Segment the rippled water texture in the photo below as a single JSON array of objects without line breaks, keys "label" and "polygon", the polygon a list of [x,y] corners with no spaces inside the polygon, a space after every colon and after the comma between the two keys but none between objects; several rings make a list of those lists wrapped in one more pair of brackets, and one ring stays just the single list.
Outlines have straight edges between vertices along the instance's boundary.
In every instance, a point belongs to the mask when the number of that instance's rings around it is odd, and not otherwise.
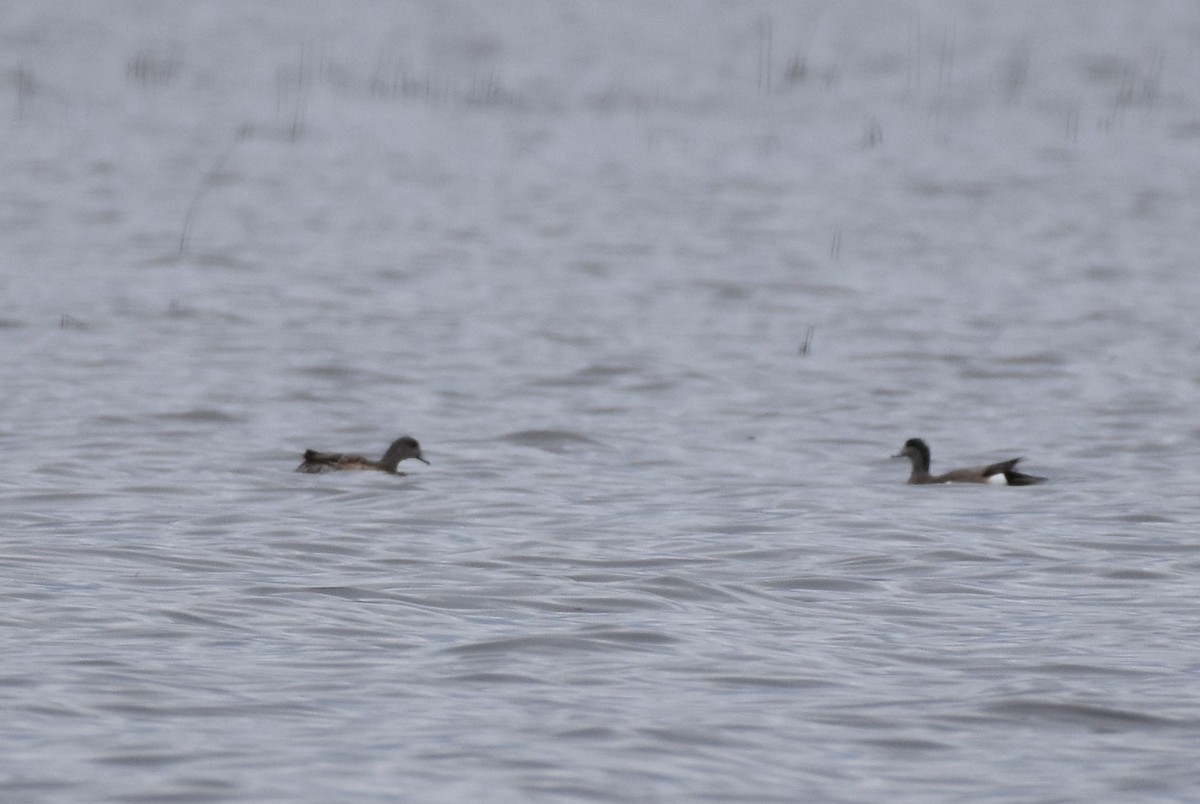
[{"label": "rippled water texture", "polygon": [[[351,2],[319,4],[11,1],[0,6],[0,445],[1,799],[6,802],[115,801],[1194,801],[1197,769],[1200,277],[1200,14],[1193,3]],[[907,463],[887,458],[917,435],[931,443],[935,471],[1016,456],[1050,483],[1030,488],[907,487]],[[378,455],[403,434],[419,437],[431,466],[405,461],[408,473],[294,474],[304,448]]]}]

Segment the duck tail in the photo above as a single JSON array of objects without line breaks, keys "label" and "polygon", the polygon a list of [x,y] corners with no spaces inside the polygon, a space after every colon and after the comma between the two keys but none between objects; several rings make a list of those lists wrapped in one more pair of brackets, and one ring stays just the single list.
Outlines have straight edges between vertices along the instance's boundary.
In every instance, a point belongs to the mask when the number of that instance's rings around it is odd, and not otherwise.
[{"label": "duck tail", "polygon": [[1028,474],[1013,470],[1011,470],[1005,473],[1008,485],[1015,486],[1024,486],[1033,485],[1045,482],[1047,478]]}]

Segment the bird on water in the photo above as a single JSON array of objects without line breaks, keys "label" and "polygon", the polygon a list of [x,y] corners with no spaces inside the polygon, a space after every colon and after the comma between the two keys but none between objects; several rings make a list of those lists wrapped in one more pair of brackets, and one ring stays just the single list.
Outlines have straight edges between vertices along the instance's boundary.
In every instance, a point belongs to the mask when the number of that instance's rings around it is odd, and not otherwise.
[{"label": "bird on water", "polygon": [[305,451],[302,463],[297,467],[296,472],[315,473],[343,470],[376,470],[394,474],[406,474],[398,471],[398,464],[405,459],[416,459],[428,465],[429,461],[424,458],[418,441],[410,436],[404,436],[393,441],[380,460],[372,460],[355,454],[329,453],[309,449]]},{"label": "bird on water", "polygon": [[955,469],[939,475],[934,475],[930,473],[931,455],[928,445],[921,438],[910,438],[904,445],[901,451],[892,457],[908,457],[913,469],[907,482],[911,484],[968,483],[980,483],[1001,485],[1024,486],[1044,482],[1047,478],[1026,474],[1015,469],[1016,465],[1022,458],[1015,458],[984,466]]}]

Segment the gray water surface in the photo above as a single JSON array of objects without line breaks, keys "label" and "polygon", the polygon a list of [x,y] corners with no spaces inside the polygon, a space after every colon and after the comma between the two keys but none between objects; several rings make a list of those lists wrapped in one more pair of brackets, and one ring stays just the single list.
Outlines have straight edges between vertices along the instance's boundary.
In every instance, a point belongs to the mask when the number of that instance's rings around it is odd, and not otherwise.
[{"label": "gray water surface", "polygon": [[[0,568],[0,797],[5,801],[1194,801],[1199,784],[1198,524],[1200,353],[1200,16],[1192,3],[643,4],[582,2],[340,4],[28,2],[0,6],[0,130]],[[907,463],[887,458],[914,435],[931,442],[935,470],[1017,456],[1050,483],[1032,488],[906,487]],[[432,466],[406,462],[408,473],[293,474],[304,448],[377,454],[401,434],[419,437]]]}]

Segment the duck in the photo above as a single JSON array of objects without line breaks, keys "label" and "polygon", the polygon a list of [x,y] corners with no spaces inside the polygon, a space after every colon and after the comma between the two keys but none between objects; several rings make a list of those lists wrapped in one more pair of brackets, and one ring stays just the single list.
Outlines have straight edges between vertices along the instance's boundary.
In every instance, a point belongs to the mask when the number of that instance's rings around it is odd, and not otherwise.
[{"label": "duck", "polygon": [[955,469],[939,475],[930,474],[931,454],[928,445],[921,438],[910,438],[905,443],[901,451],[892,457],[908,457],[912,465],[912,470],[907,484],[976,483],[1017,486],[1026,486],[1045,482],[1046,478],[1023,473],[1014,468],[1021,458],[1015,458],[984,466]]},{"label": "duck", "polygon": [[376,461],[358,455],[321,452],[309,449],[304,452],[303,461],[295,471],[309,473],[318,473],[342,470],[376,470],[399,475],[406,474],[398,471],[398,466],[401,461],[412,458],[429,465],[429,461],[424,458],[418,440],[409,436],[404,436],[393,441],[380,460]]}]

